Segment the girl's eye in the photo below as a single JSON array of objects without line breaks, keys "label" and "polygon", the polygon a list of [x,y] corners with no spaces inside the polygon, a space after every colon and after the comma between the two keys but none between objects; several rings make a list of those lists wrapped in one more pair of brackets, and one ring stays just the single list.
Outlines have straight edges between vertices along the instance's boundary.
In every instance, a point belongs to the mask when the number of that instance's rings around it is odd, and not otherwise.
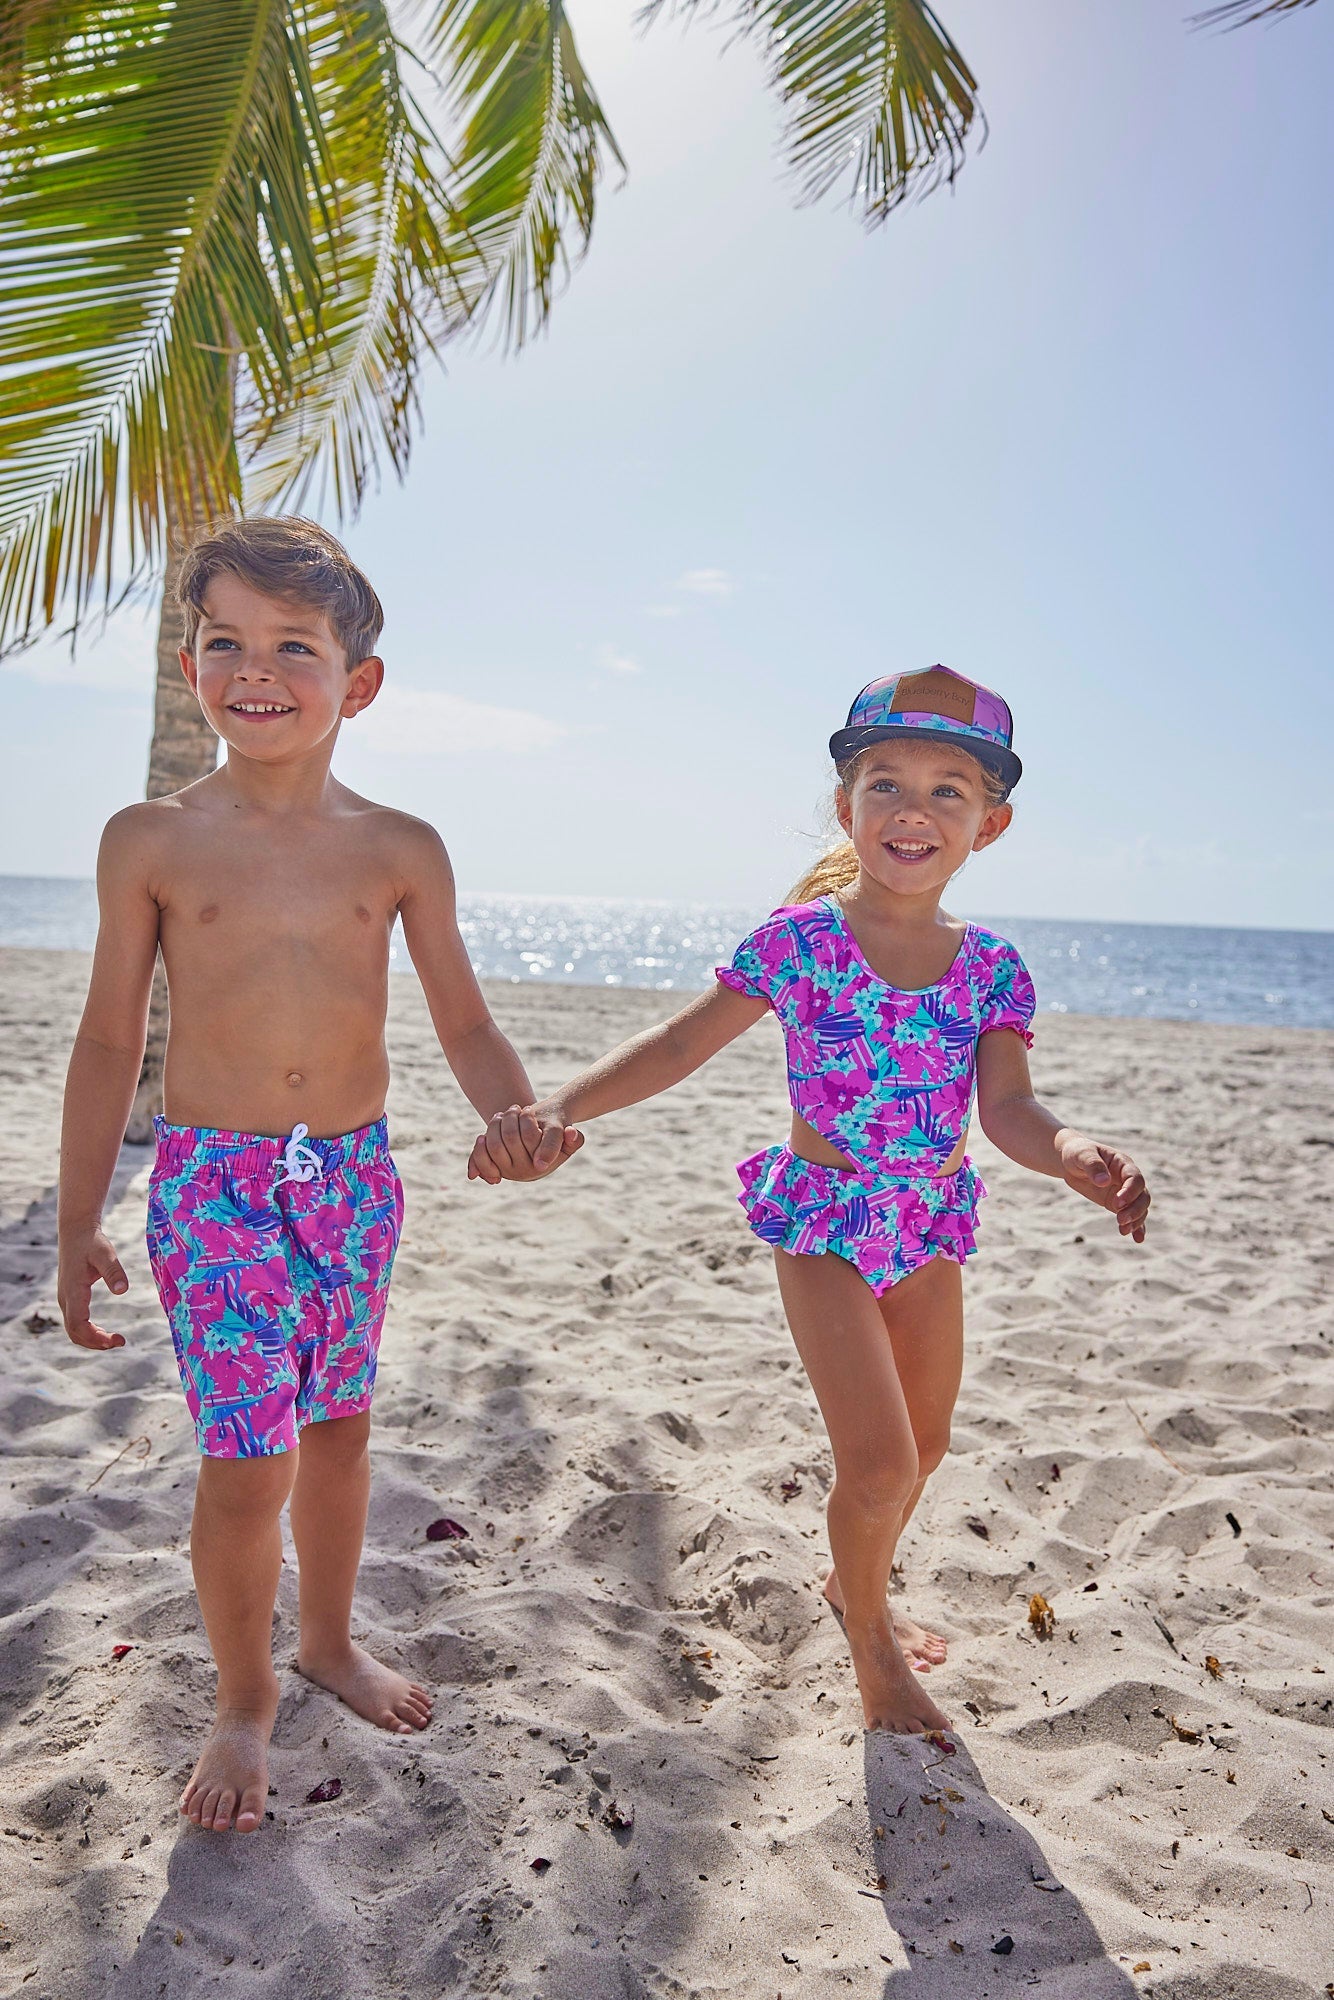
[{"label": "girl's eye", "polygon": [[895,791],[898,789],[893,781],[886,779],[882,779],[873,782],[872,790],[879,791]]},{"label": "girl's eye", "polygon": [[953,798],[957,798],[961,796],[957,789],[949,785],[937,786],[933,795],[938,796],[945,796]]}]

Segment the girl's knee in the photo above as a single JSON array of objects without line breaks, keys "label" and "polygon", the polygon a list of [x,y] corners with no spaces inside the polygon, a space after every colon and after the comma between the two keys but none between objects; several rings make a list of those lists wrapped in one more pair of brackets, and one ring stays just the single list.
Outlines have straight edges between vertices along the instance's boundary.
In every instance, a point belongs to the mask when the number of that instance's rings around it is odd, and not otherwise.
[{"label": "girl's knee", "polygon": [[940,1465],[948,1452],[950,1441],[950,1432],[948,1428],[943,1431],[917,1440],[918,1476],[922,1481],[930,1476]]},{"label": "girl's knee", "polygon": [[902,1509],[911,1497],[921,1475],[916,1455],[905,1454],[898,1458],[837,1469],[836,1482],[839,1499],[863,1512],[873,1514],[887,1513]]}]

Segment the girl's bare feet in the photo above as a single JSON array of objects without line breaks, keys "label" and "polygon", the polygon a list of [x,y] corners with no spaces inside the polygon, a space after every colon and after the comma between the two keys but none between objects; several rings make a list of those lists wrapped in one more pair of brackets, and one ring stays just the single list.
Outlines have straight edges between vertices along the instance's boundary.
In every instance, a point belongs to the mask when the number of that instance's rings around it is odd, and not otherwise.
[{"label": "girl's bare feet", "polygon": [[867,1729],[912,1734],[951,1729],[951,1722],[929,1697],[902,1653],[887,1620],[858,1634],[845,1626],[862,1701],[864,1722]]},{"label": "girl's bare feet", "polygon": [[344,1649],[332,1654],[299,1653],[296,1662],[299,1672],[335,1694],[365,1719],[394,1733],[407,1734],[426,1727],[432,1716],[432,1698],[425,1689],[377,1660],[350,1640]]},{"label": "girl's bare feet", "polygon": [[276,1713],[278,1693],[276,1679],[271,1692],[227,1702],[220,1698],[216,1719],[180,1800],[180,1812],[205,1831],[251,1833],[263,1822],[267,1796],[267,1752]]},{"label": "girl's bare feet", "polygon": [[[891,1608],[889,1615],[898,1646],[911,1665],[919,1672],[926,1672],[944,1663],[947,1656],[947,1645],[944,1638],[924,1627],[901,1611]],[[831,1570],[826,1580],[823,1595],[841,1620],[845,1611],[845,1603],[835,1570]]]}]

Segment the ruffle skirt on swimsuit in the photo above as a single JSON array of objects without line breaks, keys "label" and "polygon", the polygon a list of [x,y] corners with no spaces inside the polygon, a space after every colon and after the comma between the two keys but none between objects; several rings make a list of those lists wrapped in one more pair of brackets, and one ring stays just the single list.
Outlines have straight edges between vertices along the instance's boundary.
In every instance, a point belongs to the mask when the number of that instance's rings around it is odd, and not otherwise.
[{"label": "ruffle skirt on swimsuit", "polygon": [[967,1158],[955,1173],[945,1176],[870,1175],[832,1169],[798,1158],[787,1145],[775,1145],[739,1163],[737,1171],[743,1187],[739,1199],[754,1233],[761,1239],[794,1255],[836,1254],[851,1262],[878,1297],[934,1257],[942,1255],[960,1264],[975,1251],[977,1207],[987,1188]]}]

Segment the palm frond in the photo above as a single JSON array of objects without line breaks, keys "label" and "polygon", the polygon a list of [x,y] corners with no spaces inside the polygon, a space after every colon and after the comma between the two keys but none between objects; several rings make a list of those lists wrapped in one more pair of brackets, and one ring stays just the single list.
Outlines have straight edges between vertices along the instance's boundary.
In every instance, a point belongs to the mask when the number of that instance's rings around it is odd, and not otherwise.
[{"label": "palm frond", "polygon": [[251,394],[237,416],[247,509],[303,506],[314,481],[330,492],[339,517],[357,511],[384,453],[400,477],[406,468],[417,404],[416,376],[435,346],[433,331],[467,318],[469,304],[457,263],[473,261],[445,187],[446,163],[438,139],[402,83],[400,49],[380,0],[366,0],[327,22],[327,32],[309,41],[315,103],[330,164],[332,200],[327,226],[315,225],[325,281],[321,304],[321,344],[306,354],[292,393],[276,400]]},{"label": "palm frond", "polygon": [[[330,225],[321,189],[329,178],[303,36],[285,0],[120,0],[102,6],[60,0],[43,31],[23,35],[21,79],[6,91],[0,129],[0,644],[21,637],[67,602],[76,622],[100,578],[162,564],[170,520],[222,512],[240,500],[230,392],[241,355],[254,393],[275,406],[291,393],[306,356],[320,342],[320,229]],[[208,78],[208,116],[200,115],[200,78]]]},{"label": "palm frond", "polygon": [[608,156],[624,169],[624,161],[580,57],[562,0],[445,0],[435,6],[426,38],[427,55],[442,80],[449,104],[455,207],[461,235],[456,270],[471,312],[478,323],[495,309],[509,345],[516,348],[547,321],[557,283],[587,246],[593,223],[596,190]]},{"label": "palm frond", "polygon": [[1314,4],[1316,0],[1223,0],[1223,4],[1211,7],[1192,17],[1191,25],[1196,28],[1216,28],[1226,31],[1266,19],[1274,19]]},{"label": "palm frond", "polygon": [[[819,199],[842,181],[868,224],[880,223],[901,203],[954,179],[965,161],[967,141],[976,122],[985,133],[976,81],[963,56],[926,0],[731,0],[720,0],[707,11],[732,21],[740,33],[754,36],[764,47],[772,82],[787,108],[786,140],[789,159],[805,200]],[[649,20],[673,4],[673,0],[650,0],[641,17]],[[675,0],[675,11],[700,12],[704,0]]]}]

